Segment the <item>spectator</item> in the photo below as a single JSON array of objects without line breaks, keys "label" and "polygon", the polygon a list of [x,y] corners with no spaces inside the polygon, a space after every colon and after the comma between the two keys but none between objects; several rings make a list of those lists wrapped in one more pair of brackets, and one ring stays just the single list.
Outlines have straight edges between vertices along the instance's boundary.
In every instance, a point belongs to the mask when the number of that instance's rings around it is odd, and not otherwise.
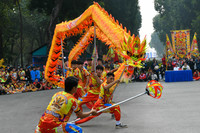
[{"label": "spectator", "polygon": [[171,63],[169,63],[167,67],[167,70],[173,70],[173,67]]},{"label": "spectator", "polygon": [[46,90],[47,82],[44,80],[42,80],[40,86],[41,87],[37,90]]},{"label": "spectator", "polygon": [[165,68],[166,64],[166,58],[165,54],[163,54],[162,60],[162,64]]},{"label": "spectator", "polygon": [[182,70],[190,70],[190,68],[187,64],[186,61],[182,67]]},{"label": "spectator", "polygon": [[195,80],[199,80],[200,78],[200,74],[198,70],[196,69],[193,75],[193,79]]},{"label": "spectator", "polygon": [[156,72],[154,71],[151,75],[151,80],[155,80],[158,81],[158,78]]},{"label": "spectator", "polygon": [[197,57],[195,61],[196,63],[196,68],[199,72],[200,70],[200,57],[198,59]]},{"label": "spectator", "polygon": [[159,67],[157,60],[154,58],[152,66],[152,69],[156,74],[159,82],[159,70],[160,72]]},{"label": "spectator", "polygon": [[179,69],[178,65],[177,63],[173,69],[174,71],[178,71],[180,68]]},{"label": "spectator", "polygon": [[33,82],[34,88],[35,86],[38,90],[41,86],[41,85],[38,79],[39,78],[36,78],[34,84]]},{"label": "spectator", "polygon": [[7,69],[5,69],[4,80],[7,81],[9,77],[9,73]]},{"label": "spectator", "polygon": [[21,66],[18,74],[20,79],[20,81],[25,81],[25,72]]},{"label": "spectator", "polygon": [[166,66],[167,65],[163,66],[165,65],[161,65],[160,70],[160,72],[162,80],[164,80],[164,78]]},{"label": "spectator", "polygon": [[141,72],[140,76],[139,77],[139,81],[144,82],[142,81],[147,81],[145,72]]},{"label": "spectator", "polygon": [[150,59],[150,57],[146,62],[146,69],[144,70],[148,71],[151,67],[152,63]]},{"label": "spectator", "polygon": [[146,75],[147,79],[147,81],[153,80],[151,78],[152,72],[152,71],[153,70],[149,69]]},{"label": "spectator", "polygon": [[192,71],[193,74],[194,72],[194,65],[195,63],[192,57],[188,62],[188,64],[190,68]]},{"label": "spectator", "polygon": [[18,75],[14,66],[12,70],[10,73],[11,78],[12,82],[12,83],[16,83],[18,78]]},{"label": "spectator", "polygon": [[174,58],[172,61],[172,63],[173,69],[177,63],[176,59]]},{"label": "spectator", "polygon": [[28,68],[26,68],[25,71],[25,79],[29,82],[31,82],[31,76],[30,72]]},{"label": "spectator", "polygon": [[34,66],[30,72],[32,82],[35,82],[36,77],[36,73],[35,68]]},{"label": "spectator", "polygon": [[135,81],[139,81],[139,73],[135,72],[136,73],[132,75],[132,79],[130,80]]}]

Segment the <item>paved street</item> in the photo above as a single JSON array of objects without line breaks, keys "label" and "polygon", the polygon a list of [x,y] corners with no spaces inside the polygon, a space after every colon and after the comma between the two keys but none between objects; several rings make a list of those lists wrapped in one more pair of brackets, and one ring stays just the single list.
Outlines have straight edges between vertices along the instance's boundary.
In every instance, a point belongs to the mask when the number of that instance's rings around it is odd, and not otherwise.
[{"label": "paved street", "polygon": [[[121,121],[129,126],[125,129],[115,129],[115,121],[111,119],[111,114],[103,114],[96,118],[86,123],[80,125],[83,129],[85,133],[153,133],[200,133],[200,108],[199,104],[200,100],[200,81],[194,81],[192,82],[182,82],[170,83],[160,82],[164,87],[163,94],[161,99],[154,99],[146,95],[142,96],[138,98],[121,105],[121,113],[122,117]],[[56,90],[52,90],[9,95],[0,96],[0,133],[33,133],[34,129],[38,122],[40,117],[43,113],[50,100],[52,95],[56,92],[61,90],[60,88]],[[140,82],[134,83],[125,84],[125,83],[120,84],[116,91],[114,95],[114,101],[118,102],[125,99],[143,92],[147,82],[139,83]],[[73,114],[70,120],[74,119],[76,115]],[[85,112],[88,109],[84,108]]]}]

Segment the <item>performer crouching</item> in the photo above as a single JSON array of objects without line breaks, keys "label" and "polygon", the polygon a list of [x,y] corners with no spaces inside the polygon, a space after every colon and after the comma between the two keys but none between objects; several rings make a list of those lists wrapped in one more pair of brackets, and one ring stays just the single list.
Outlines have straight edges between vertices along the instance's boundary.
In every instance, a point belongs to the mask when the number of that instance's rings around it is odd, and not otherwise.
[{"label": "performer crouching", "polygon": [[94,111],[93,109],[88,112],[82,112],[79,107],[77,103],[77,99],[72,95],[77,91],[78,79],[76,78],[71,76],[65,79],[65,91],[57,92],[52,98],[46,110],[40,119],[38,126],[36,128],[35,133],[49,133],[66,132],[70,132],[74,131],[74,133],[82,133],[82,129],[80,127],[73,124],[67,123],[73,111],[76,113],[77,117],[82,118],[84,118],[92,114],[93,115],[97,114],[96,113],[95,109]]}]

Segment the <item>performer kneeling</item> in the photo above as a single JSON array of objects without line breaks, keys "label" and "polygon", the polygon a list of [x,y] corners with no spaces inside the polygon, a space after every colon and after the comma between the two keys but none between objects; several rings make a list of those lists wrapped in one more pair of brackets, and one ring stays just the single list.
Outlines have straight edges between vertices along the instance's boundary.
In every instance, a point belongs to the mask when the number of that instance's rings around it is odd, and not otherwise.
[{"label": "performer kneeling", "polygon": [[[97,111],[103,108],[105,108],[109,106],[113,105],[111,98],[114,88],[114,85],[119,82],[121,81],[119,80],[115,80],[114,82],[114,74],[110,72],[107,75],[107,80],[103,83],[101,84],[100,91],[99,99],[97,101],[94,105],[93,109],[97,110]],[[103,112],[104,113],[109,113],[114,114],[116,122],[116,128],[125,128],[128,126],[123,124],[120,121],[121,117],[120,106],[118,105],[116,106],[111,108]],[[101,114],[100,112],[98,115],[94,116],[90,116],[88,117],[75,122],[76,124],[80,124],[88,121],[95,117],[96,117]]]},{"label": "performer kneeling", "polygon": [[65,91],[57,92],[52,98],[46,110],[40,119],[38,126],[36,128],[35,133],[50,133],[63,132],[67,133],[69,132],[78,133],[82,133],[82,129],[80,127],[73,124],[67,123],[73,111],[76,113],[77,117],[82,118],[84,118],[90,115],[90,114],[95,115],[96,115],[96,110],[92,110],[88,112],[82,112],[79,107],[77,103],[77,99],[72,95],[77,91],[78,79],[76,78],[71,76],[65,79]]}]

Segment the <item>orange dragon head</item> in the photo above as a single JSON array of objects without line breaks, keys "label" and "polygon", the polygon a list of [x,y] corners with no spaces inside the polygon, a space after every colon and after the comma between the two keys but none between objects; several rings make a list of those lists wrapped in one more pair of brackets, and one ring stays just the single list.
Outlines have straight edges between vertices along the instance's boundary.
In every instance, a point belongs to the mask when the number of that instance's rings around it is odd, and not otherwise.
[{"label": "orange dragon head", "polygon": [[128,66],[129,65],[130,65],[134,67],[142,67],[141,62],[145,60],[146,58],[145,59],[146,43],[146,38],[141,42],[140,43],[140,39],[137,35],[136,38],[133,34],[133,36],[128,36],[128,37],[124,35],[124,40],[122,40],[121,45],[121,54],[124,58]]}]

